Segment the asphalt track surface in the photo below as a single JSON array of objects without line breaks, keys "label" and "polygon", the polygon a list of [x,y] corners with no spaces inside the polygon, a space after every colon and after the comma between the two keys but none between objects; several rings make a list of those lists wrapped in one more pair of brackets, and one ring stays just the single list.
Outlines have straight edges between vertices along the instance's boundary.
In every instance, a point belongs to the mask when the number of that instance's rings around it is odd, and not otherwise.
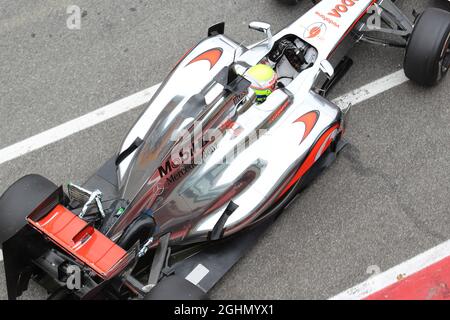
[{"label": "asphalt track surface", "polygon": [[[440,85],[430,90],[419,87],[409,82],[354,106],[347,138],[351,144],[334,165],[319,178],[276,222],[254,248],[213,290],[212,297],[218,299],[327,299],[370,277],[372,272],[386,270],[450,238],[450,112],[449,99],[450,77]],[[227,21],[227,34],[248,44],[260,39],[261,35],[248,29],[247,24],[255,19],[270,22],[275,32],[292,21],[312,5],[307,1],[294,8],[282,6],[273,0],[208,1],[167,0],[163,1],[83,0],[19,0],[0,6],[0,149],[70,120],[160,82],[184,52],[205,36],[207,28],[218,21]],[[124,135],[143,109],[141,107],[26,155],[0,165],[0,192],[26,173],[39,173],[60,184],[70,181],[81,183],[117,149]],[[339,96],[402,68],[403,50],[360,45],[350,53],[356,64],[333,92],[332,97]],[[74,4],[81,6],[83,13],[81,30],[69,30],[66,26],[66,7]],[[419,11],[433,1],[399,1],[399,5],[409,13],[414,7]],[[45,298],[45,292],[33,285],[24,298]],[[6,299],[4,272],[0,266],[0,299]]]}]

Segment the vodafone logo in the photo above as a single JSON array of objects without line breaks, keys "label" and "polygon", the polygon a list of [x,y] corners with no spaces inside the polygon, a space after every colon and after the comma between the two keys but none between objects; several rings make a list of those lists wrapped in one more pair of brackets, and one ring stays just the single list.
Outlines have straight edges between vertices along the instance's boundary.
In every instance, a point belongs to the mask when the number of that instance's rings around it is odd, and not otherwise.
[{"label": "vodafone logo", "polygon": [[359,0],[341,0],[340,3],[335,6],[328,14],[329,15],[336,18],[341,18],[343,14],[349,11],[349,8],[354,6]]}]

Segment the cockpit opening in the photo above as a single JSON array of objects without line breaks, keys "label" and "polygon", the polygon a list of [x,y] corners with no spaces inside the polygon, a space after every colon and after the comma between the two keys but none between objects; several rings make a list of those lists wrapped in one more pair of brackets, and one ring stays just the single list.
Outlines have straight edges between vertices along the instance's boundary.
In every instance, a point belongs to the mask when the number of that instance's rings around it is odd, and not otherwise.
[{"label": "cockpit opening", "polygon": [[279,86],[287,86],[291,82],[303,71],[313,66],[316,61],[318,54],[317,50],[312,46],[310,44],[294,35],[288,35],[275,42],[273,49],[269,53],[266,59],[268,64],[272,66],[278,75],[278,82]]}]

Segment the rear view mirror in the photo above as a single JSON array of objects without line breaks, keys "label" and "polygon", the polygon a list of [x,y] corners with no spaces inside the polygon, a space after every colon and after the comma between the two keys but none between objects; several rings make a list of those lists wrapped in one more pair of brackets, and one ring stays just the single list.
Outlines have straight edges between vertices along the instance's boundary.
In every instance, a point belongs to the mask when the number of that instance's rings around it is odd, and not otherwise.
[{"label": "rear view mirror", "polygon": [[267,23],[261,22],[252,22],[249,24],[249,28],[253,30],[265,33],[267,37],[268,41],[268,46],[271,48],[273,44],[272,37],[271,25]]},{"label": "rear view mirror", "polygon": [[334,74],[334,69],[330,62],[328,60],[324,60],[320,62],[320,70],[326,74],[328,78],[332,78]]},{"label": "rear view mirror", "polygon": [[260,31],[258,32],[263,32],[267,34],[271,29],[271,25],[267,23],[261,22],[252,22],[249,24],[249,28],[253,30]]}]

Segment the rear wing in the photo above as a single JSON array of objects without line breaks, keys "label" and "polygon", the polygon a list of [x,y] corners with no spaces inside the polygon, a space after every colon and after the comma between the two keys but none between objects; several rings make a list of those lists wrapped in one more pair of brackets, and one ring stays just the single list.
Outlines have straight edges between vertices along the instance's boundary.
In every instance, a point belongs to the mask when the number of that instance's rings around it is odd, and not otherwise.
[{"label": "rear wing", "polygon": [[64,194],[63,187],[61,186],[55,190],[52,194],[38,205],[30,214],[27,219],[28,220],[30,219],[34,221],[38,221],[40,220],[51,212],[56,206],[61,204],[64,203]]},{"label": "rear wing", "polygon": [[38,211],[30,215],[27,220],[34,228],[51,240],[66,252],[89,267],[103,279],[109,279],[116,275],[125,268],[129,261],[127,252],[88,223],[60,204],[57,204],[51,211],[45,210]]}]

